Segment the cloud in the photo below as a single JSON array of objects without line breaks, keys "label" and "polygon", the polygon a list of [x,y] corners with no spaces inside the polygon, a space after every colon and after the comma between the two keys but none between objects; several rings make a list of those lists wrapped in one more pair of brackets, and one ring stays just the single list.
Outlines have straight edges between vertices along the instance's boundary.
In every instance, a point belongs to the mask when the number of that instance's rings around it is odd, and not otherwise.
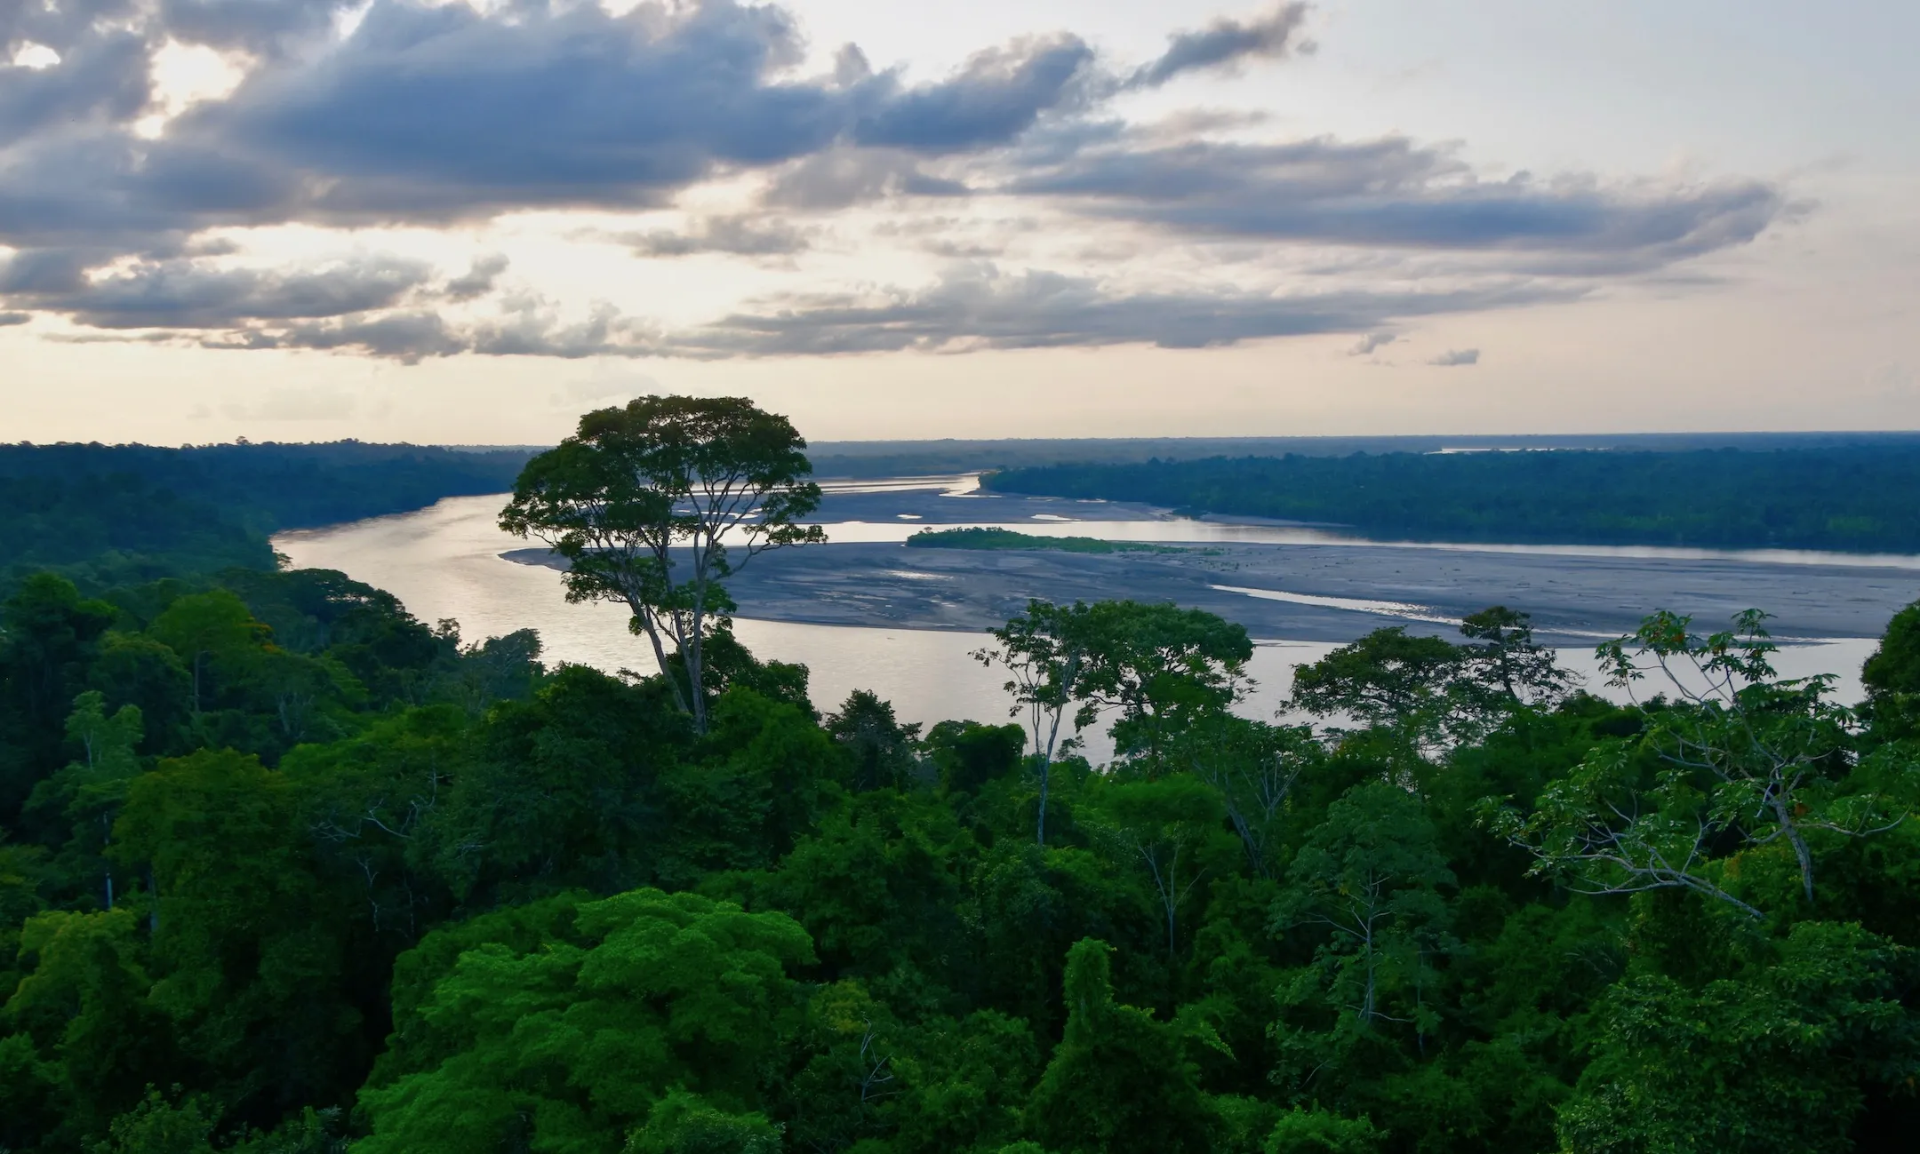
[{"label": "cloud", "polygon": [[1250,21],[1218,20],[1201,31],[1179,33],[1169,37],[1169,46],[1160,58],[1136,71],[1129,80],[1129,86],[1157,87],[1184,73],[1231,68],[1253,58],[1279,59],[1293,52],[1312,53],[1315,45],[1297,36],[1310,8],[1305,2],[1281,3],[1265,16]]},{"label": "cloud", "polygon": [[[495,315],[455,323],[425,308],[312,319],[247,319],[223,331],[130,334],[113,337],[70,336],[63,339],[186,342],[213,350],[301,349],[354,353],[411,363],[452,355],[722,359],[915,351],[944,354],[979,350],[1150,344],[1164,348],[1205,348],[1279,337],[1372,330],[1405,318],[1578,299],[1584,290],[1521,280],[1447,289],[1393,292],[1356,290],[1285,294],[1222,290],[1176,292],[1141,290],[1042,270],[1008,273],[977,263],[956,265],[928,286],[863,294],[792,294],[766,299],[757,310],[735,312],[711,323],[672,331],[658,329],[603,303],[570,320],[555,302],[533,294],[510,294]],[[1431,363],[1473,364],[1479,351],[1465,349]],[[585,382],[551,398],[590,399]]]},{"label": "cloud", "polygon": [[958,74],[944,81],[890,94],[856,124],[852,138],[857,144],[929,153],[955,152],[1010,142],[1033,125],[1041,114],[1071,101],[1076,95],[1075,82],[1086,77],[1095,57],[1091,47],[1074,35],[1050,37],[977,53]]},{"label": "cloud", "polygon": [[430,357],[445,357],[472,350],[472,340],[460,337],[438,313],[417,310],[391,313],[376,317],[348,317],[301,323],[277,328],[265,326],[240,329],[202,340],[203,347],[218,349],[301,349],[353,352],[413,364]]},{"label": "cloud", "polygon": [[88,254],[50,249],[43,250],[30,249],[17,252],[0,264],[0,297],[27,298],[78,292],[85,283]]},{"label": "cloud", "polygon": [[627,208],[656,203],[725,164],[763,165],[818,151],[847,129],[854,95],[822,84],[776,84],[773,73],[797,61],[801,47],[792,20],[781,9],[707,0],[676,15],[649,4],[617,17],[591,4],[557,8],[523,5],[492,15],[463,5],[433,6],[401,0],[376,0],[350,38],[304,66],[256,70],[227,100],[181,117],[185,135],[220,142],[334,183],[312,197],[310,211],[353,218],[435,220],[530,206]]},{"label": "cloud", "polygon": [[1365,356],[1388,344],[1393,343],[1397,338],[1395,333],[1382,331],[1367,334],[1347,350],[1349,356]]},{"label": "cloud", "polygon": [[[976,155],[1009,146],[1047,119],[1079,115],[1122,87],[1085,41],[1068,33],[1028,38],[977,53],[950,77],[909,85],[896,68],[875,73],[855,47],[843,50],[832,77],[793,78],[804,49],[794,19],[782,8],[709,0],[676,6],[645,2],[617,16],[592,3],[553,5],[533,0],[490,8],[412,0],[373,0],[349,36],[333,39],[332,0],[167,0],[142,32],[99,33],[61,23],[62,63],[51,69],[0,68],[0,142],[24,146],[0,155],[0,242],[69,243],[88,233],[102,246],[131,252],[209,227],[304,221],[323,224],[440,223],[530,208],[646,209],[726,170],[785,169],[769,201],[794,207],[833,208],[887,194],[956,195],[964,185],[920,172],[912,158]],[[167,36],[224,48],[268,49],[299,38],[305,49],[253,68],[233,92],[189,107],[155,140],[136,135],[127,123],[147,108],[151,47]],[[1278,50],[1291,7],[1270,18],[1182,35],[1144,75],[1166,75]],[[90,8],[132,19],[144,8],[98,0]]]},{"label": "cloud", "polygon": [[533,356],[574,359],[598,356],[636,357],[658,355],[651,330],[607,305],[594,305],[583,319],[568,320],[551,300],[526,294],[507,298],[496,316],[456,322],[427,309],[404,309],[377,315],[342,316],[290,323],[252,323],[201,337],[197,343],[206,348],[234,350],[295,349],[354,353],[414,364],[426,359],[468,354],[487,356]]},{"label": "cloud", "polygon": [[869,148],[838,148],[799,160],[776,175],[762,196],[763,203],[778,208],[827,212],[887,198],[915,196],[934,197],[963,197],[971,192],[964,183],[927,174],[917,159],[901,151]]},{"label": "cloud", "polygon": [[708,0],[679,9],[646,3],[618,17],[594,5],[519,5],[493,15],[462,5],[432,6],[407,0],[376,0],[350,38],[306,64],[257,70],[226,100],[199,107],[180,118],[180,138],[302,172],[309,178],[299,213],[318,218],[435,221],[535,206],[627,209],[654,205],[723,168],[771,167],[849,144],[935,155],[1006,144],[1044,113],[1071,100],[1093,50],[1073,36],[1026,41],[978,54],[954,76],[908,87],[894,70],[877,74],[842,61],[838,79],[793,80],[781,75],[803,56],[798,30],[784,9]]},{"label": "cloud", "polygon": [[0,312],[0,327],[10,327],[28,324],[33,318],[33,314],[15,311],[13,312]]},{"label": "cloud", "polygon": [[1480,358],[1480,351],[1477,347],[1467,349],[1449,350],[1428,360],[1427,364],[1440,367],[1464,367],[1478,365]]},{"label": "cloud", "polygon": [[768,301],[763,310],[736,313],[705,327],[664,335],[657,349],[663,354],[697,357],[824,355],[910,350],[952,352],[983,348],[1008,349],[1146,344],[1167,348],[1212,347],[1265,338],[1364,330],[1394,318],[1571,299],[1578,291],[1525,284],[1419,292],[1381,293],[1360,291],[1289,295],[1226,291],[1184,293],[1123,290],[1089,279],[1042,271],[1008,274],[984,264],[955,267],[929,287],[863,296],[844,294],[791,295]]},{"label": "cloud", "polygon": [[[84,36],[60,51],[58,63],[39,68],[9,64],[0,66],[0,147],[52,126],[69,127],[77,124],[125,122],[144,109],[151,96],[149,49],[144,37],[127,31]],[[12,60],[14,53],[12,46],[0,45],[0,59]]]},{"label": "cloud", "polygon": [[[1308,51],[1305,5],[1290,2],[1170,35],[1165,52],[1144,64],[1113,60],[1070,31],[1027,37],[975,53],[950,74],[919,80],[846,46],[816,75],[789,10],[728,0],[647,0],[616,15],[592,0],[63,0],[57,5],[0,2],[0,61],[30,43],[49,50],[47,67],[0,66],[0,276],[0,309],[56,314],[106,333],[231,348],[304,348],[410,360],[457,355],[759,355],[795,351],[1149,342],[1185,347],[1304,332],[1372,332],[1405,315],[1581,296],[1596,278],[1680,274],[1668,266],[1746,242],[1798,210],[1779,186],[1749,179],[1679,184],[1568,176],[1485,179],[1454,151],[1401,139],[1226,143],[1208,134],[1251,128],[1249,118],[1215,110],[1132,126],[1114,109],[1122,93]],[[1172,241],[1206,243],[1211,269],[1234,265],[1237,286],[1114,285],[1050,272],[950,274],[917,291],[802,294],[752,305],[708,326],[671,334],[601,305],[585,311],[510,292],[487,317],[454,306],[501,297],[506,258],[483,254],[459,275],[379,254],[288,270],[233,268],[219,262],[247,228],[284,225],[448,227],[523,210],[630,212],[707,201],[697,191],[723,181],[753,193],[773,215],[707,214],[683,232],[596,233],[653,258],[708,252],[777,259],[806,252],[826,215],[877,203],[901,217],[943,199],[1044,220],[1055,258],[1145,254]],[[1435,282],[1473,287],[1393,294],[1364,288],[1361,270],[1305,276],[1360,287],[1302,295],[1247,286],[1285,248],[1341,249],[1385,267],[1423,253]],[[245,73],[237,86],[154,127],[153,54],[167,43],[208,45]],[[998,254],[1004,240],[947,231],[909,244],[951,256]]]},{"label": "cloud", "polygon": [[120,254],[160,255],[179,251],[196,232],[215,227],[282,223],[299,217],[298,207],[308,188],[298,173],[200,142],[167,139],[149,142],[122,130],[87,127],[50,132],[0,152],[0,243],[17,247],[89,249],[105,260]]},{"label": "cloud", "polygon": [[498,253],[476,258],[467,273],[448,282],[445,291],[448,299],[457,302],[469,301],[492,291],[499,277],[509,266],[508,258]]},{"label": "cloud", "polygon": [[260,52],[274,52],[291,39],[327,28],[337,12],[355,6],[357,0],[161,0],[159,8],[161,22],[169,35],[187,44],[201,44],[220,49],[244,49]]},{"label": "cloud", "polygon": [[675,257],[705,253],[720,253],[755,257],[788,256],[807,250],[811,245],[811,234],[780,220],[764,220],[748,215],[720,215],[695,220],[687,230],[616,234],[612,238],[628,245],[639,255],[650,257]]},{"label": "cloud", "polygon": [[1124,143],[1091,149],[1016,176],[1006,189],[1017,194],[1066,199],[1082,212],[1205,236],[1394,248],[1505,252],[1536,255],[1532,270],[1543,274],[1598,275],[1650,269],[1749,241],[1794,208],[1777,188],[1754,180],[1676,187],[1628,184],[1609,187],[1585,176],[1538,182],[1523,174],[1502,182],[1482,182],[1453,154],[1395,137],[1346,144],[1324,139],[1272,145],[1191,141],[1169,146],[1129,147]]},{"label": "cloud", "polygon": [[[146,262],[87,281],[28,267],[15,279],[14,259],[0,274],[0,295],[43,311],[61,313],[82,324],[109,329],[155,328],[196,329],[228,328],[249,321],[333,317],[393,307],[431,279],[432,269],[423,263],[375,255],[312,269],[266,270],[220,268],[200,259]],[[60,254],[26,254],[49,262]]]}]

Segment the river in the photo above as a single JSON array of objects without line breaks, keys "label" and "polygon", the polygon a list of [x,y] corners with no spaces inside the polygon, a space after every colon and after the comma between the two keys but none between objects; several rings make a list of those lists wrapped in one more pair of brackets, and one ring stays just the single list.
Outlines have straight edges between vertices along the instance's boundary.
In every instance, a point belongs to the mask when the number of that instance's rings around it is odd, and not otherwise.
[{"label": "river", "polygon": [[[297,567],[335,569],[393,593],[422,620],[455,619],[469,641],[531,627],[540,631],[547,661],[583,663],[607,670],[651,668],[651,652],[627,632],[624,606],[566,603],[556,570],[504,560],[501,555],[526,544],[499,531],[495,523],[503,496],[451,498],[416,512],[279,535],[273,544]],[[1009,713],[1002,674],[984,667],[970,655],[987,640],[980,632],[809,624],[741,617],[735,631],[758,656],[808,665],[814,702],[828,710],[855,688],[872,689],[893,703],[901,720],[928,723],[952,717],[998,722]],[[1783,676],[1835,673],[1841,698],[1858,699],[1858,667],[1876,644],[1869,638],[1808,638],[1783,649],[1777,663]],[[1242,708],[1249,716],[1268,716],[1286,695],[1294,665],[1318,659],[1334,647],[1334,642],[1262,638],[1249,670],[1258,685]],[[1094,517],[1090,523],[1033,519],[1014,522],[1024,532],[1070,532],[1123,540],[1219,540],[1205,535],[1225,529],[1288,532],[1292,530]],[[918,527],[902,522],[833,522],[827,526],[834,540],[897,541]],[[1590,648],[1561,648],[1562,662],[1586,676],[1589,689],[1616,695],[1598,682]],[[1354,637],[1384,622],[1373,614],[1407,607],[1383,600],[1374,611],[1352,611]],[[1532,553],[1551,552],[1551,547],[1503,547]],[[1312,544],[1337,544],[1322,535]]]}]

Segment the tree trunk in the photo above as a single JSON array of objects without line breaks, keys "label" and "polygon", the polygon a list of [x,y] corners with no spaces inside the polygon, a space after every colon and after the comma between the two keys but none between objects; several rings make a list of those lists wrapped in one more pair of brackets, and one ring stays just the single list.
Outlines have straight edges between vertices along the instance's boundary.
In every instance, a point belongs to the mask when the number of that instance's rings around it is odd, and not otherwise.
[{"label": "tree trunk", "polygon": [[677,709],[683,713],[691,713],[660,639],[658,630],[648,610],[635,599],[630,598],[628,604],[636,620],[640,621],[643,629],[650,642],[663,678],[669,686]]},{"label": "tree trunk", "polygon": [[704,586],[695,593],[695,608],[692,616],[690,635],[682,652],[683,664],[686,668],[695,732],[703,735],[708,731],[707,706],[704,688],[703,627],[705,614],[703,608]]},{"label": "tree trunk", "polygon": [[1045,844],[1045,824],[1049,793],[1050,759],[1043,753],[1039,773],[1040,781],[1038,814],[1037,819],[1037,844],[1043,848]]},{"label": "tree trunk", "polygon": [[1777,820],[1793,847],[1802,877],[1804,895],[1809,906],[1813,905],[1815,900],[1813,866],[1810,851],[1786,804],[1785,798],[1776,792],[1771,801]]},{"label": "tree trunk", "polygon": [[[105,908],[109,911],[113,909],[114,903],[113,880],[111,866],[109,863],[104,872],[104,882]],[[108,814],[101,814],[101,821],[103,829],[102,854],[104,860],[106,850],[110,843],[111,820]]]},{"label": "tree trunk", "polygon": [[1061,718],[1061,713],[1055,710],[1045,745],[1040,751],[1039,782],[1040,789],[1037,825],[1037,843],[1044,848],[1045,840],[1045,828],[1050,782],[1050,765],[1056,745]]}]

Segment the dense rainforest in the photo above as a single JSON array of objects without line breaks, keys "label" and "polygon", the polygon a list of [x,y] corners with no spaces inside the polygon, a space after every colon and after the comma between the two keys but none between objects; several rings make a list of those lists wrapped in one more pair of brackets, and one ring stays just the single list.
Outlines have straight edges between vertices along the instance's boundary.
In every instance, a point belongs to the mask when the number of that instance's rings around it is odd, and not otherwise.
[{"label": "dense rainforest", "polygon": [[[474,641],[339,573],[243,568],[204,573],[198,552],[171,574],[88,590],[56,572],[22,578],[0,611],[0,1150],[65,1154],[605,1152],[931,1154],[1813,1151],[1908,1149],[1920,1117],[1920,826],[1910,820],[1920,763],[1920,606],[1900,613],[1866,671],[1870,701],[1843,709],[1815,682],[1778,681],[1758,615],[1710,635],[1663,613],[1603,652],[1638,704],[1616,705],[1572,682],[1511,608],[1475,614],[1454,641],[1382,629],[1298,671],[1286,719],[1237,717],[1249,642],[1237,625],[1165,604],[1033,605],[989,638],[981,656],[1008,675],[1010,716],[903,725],[880,693],[813,702],[805,668],[755,659],[716,617],[697,664],[701,724],[680,699],[685,663],[648,675],[544,664],[532,633]],[[1110,729],[1116,758],[1089,765],[1071,735]],[[536,514],[525,475],[513,509]]]},{"label": "dense rainforest", "polygon": [[1472,451],[1608,450],[1659,453],[1728,449],[1754,451],[1866,448],[1920,450],[1920,435],[1909,432],[1801,433],[1497,435],[1444,436],[1440,435],[1095,438],[814,442],[809,454],[820,476],[858,478],[921,476],[1067,465],[1106,465],[1217,458],[1308,456],[1344,457],[1356,454],[1418,454]]},{"label": "dense rainforest", "polygon": [[530,454],[514,450],[467,452],[443,448],[344,441],[325,444],[220,444],[176,449],[139,445],[55,444],[0,445],[0,591],[37,569],[58,569],[89,589],[189,572],[209,575],[231,567],[273,568],[269,535],[277,530],[314,526],[423,508],[446,496],[501,492],[508,488]]},{"label": "dense rainforest", "polygon": [[1920,447],[1891,440],[1815,447],[1670,451],[1586,450],[1221,457],[1114,464],[1069,464],[1009,468],[984,477],[985,486],[1003,492],[1149,503],[1193,514],[1252,516],[1337,526],[1369,537],[1433,540],[1920,552],[1920,509],[1910,497],[1920,490]]}]

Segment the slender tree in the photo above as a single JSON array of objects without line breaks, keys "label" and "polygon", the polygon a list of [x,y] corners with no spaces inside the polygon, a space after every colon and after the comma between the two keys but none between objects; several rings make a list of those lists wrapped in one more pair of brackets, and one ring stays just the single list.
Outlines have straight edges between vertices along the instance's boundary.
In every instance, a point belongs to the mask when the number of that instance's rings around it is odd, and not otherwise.
[{"label": "slender tree", "polygon": [[762,411],[747,398],[646,397],[583,415],[575,435],[527,463],[499,520],[503,530],[543,541],[571,564],[564,581],[571,601],[606,600],[629,606],[631,631],[648,638],[663,676],[699,733],[707,729],[704,642],[734,608],[721,582],[755,554],[783,546],[825,542],[822,528],[798,523],[817,509],[821,495],[804,452],[805,442],[785,417]]},{"label": "slender tree", "polygon": [[[1038,767],[1039,801],[1035,840],[1044,846],[1051,764],[1059,749],[1062,724],[1075,702],[1080,700],[1088,665],[1089,609],[1078,601],[1069,608],[1036,599],[1029,601],[1027,611],[990,632],[996,643],[973,653],[986,666],[1003,665],[1010,674],[1004,687],[1014,700],[1008,716],[1024,716],[1034,745]],[[1093,719],[1092,707],[1085,705],[1074,715],[1076,733]]]}]

